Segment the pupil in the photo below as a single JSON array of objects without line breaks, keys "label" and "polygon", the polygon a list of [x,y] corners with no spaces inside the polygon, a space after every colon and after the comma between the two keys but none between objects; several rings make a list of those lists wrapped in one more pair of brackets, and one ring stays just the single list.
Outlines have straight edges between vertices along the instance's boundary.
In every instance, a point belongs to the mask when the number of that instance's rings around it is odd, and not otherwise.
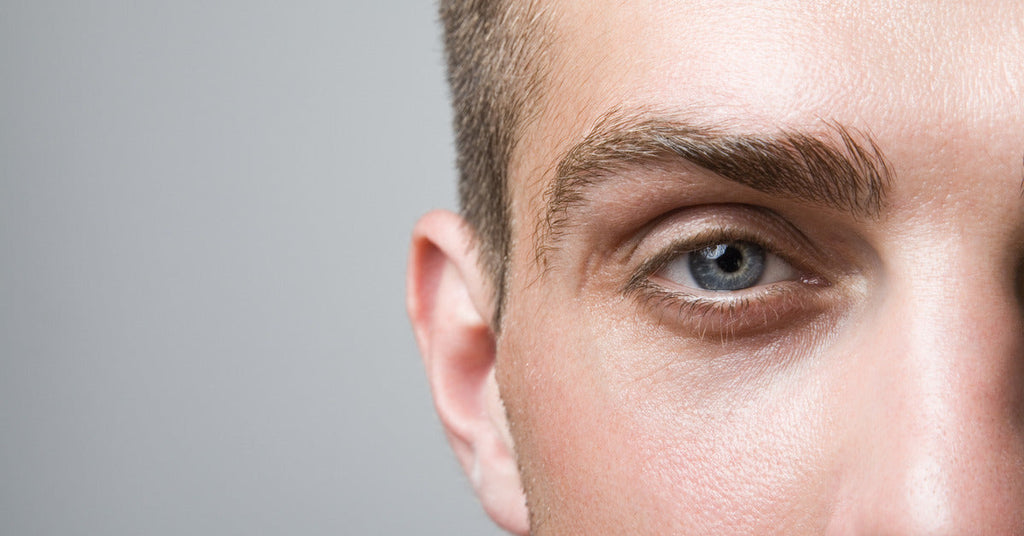
[{"label": "pupil", "polygon": [[737,271],[741,268],[743,261],[743,253],[737,248],[732,246],[728,246],[724,253],[716,259],[717,266],[727,273],[733,273]]}]

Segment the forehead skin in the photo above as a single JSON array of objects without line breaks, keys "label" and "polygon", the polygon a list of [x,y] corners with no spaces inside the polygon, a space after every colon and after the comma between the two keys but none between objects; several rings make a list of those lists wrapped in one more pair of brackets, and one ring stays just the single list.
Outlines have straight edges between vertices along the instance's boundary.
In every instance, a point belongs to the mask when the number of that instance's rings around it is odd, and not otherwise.
[{"label": "forehead skin", "polygon": [[[1024,151],[1024,52],[1024,4],[1015,2],[721,2],[565,0],[550,3],[555,36],[541,116],[529,125],[511,161],[513,236],[507,309],[498,343],[498,379],[509,416],[536,534],[649,534],[818,533],[833,526],[838,512],[859,508],[860,492],[878,483],[858,476],[871,463],[895,467],[889,487],[873,501],[916,510],[919,530],[951,520],[967,498],[944,495],[943,479],[968,478],[947,470],[951,460],[979,445],[962,443],[960,455],[939,448],[938,435],[921,433],[920,442],[871,443],[878,419],[896,410],[939,422],[945,435],[967,421],[944,395],[952,380],[982,373],[943,361],[907,360],[899,371],[940,381],[922,381],[898,395],[876,378],[892,372],[895,360],[872,354],[866,338],[891,341],[885,355],[943,354],[966,348],[973,333],[963,327],[966,314],[976,336],[1001,341],[1003,353],[1020,352],[1020,323],[983,328],[995,312],[1020,319],[1020,305],[995,283],[996,271],[966,260],[957,269],[977,274],[978,285],[969,289],[940,263],[917,266],[908,261],[915,243],[950,254],[947,265],[988,248],[1004,249],[1022,236],[1021,156]],[[798,363],[784,373],[736,372],[730,359],[670,364],[662,354],[719,355],[700,342],[672,340],[640,318],[639,308],[606,287],[584,280],[590,269],[585,214],[580,215],[580,244],[559,252],[552,271],[542,271],[532,254],[554,169],[562,155],[585,136],[604,114],[614,109],[651,110],[747,133],[774,132],[780,128],[814,128],[826,119],[872,134],[898,176],[880,221],[840,220],[884,263],[856,308],[857,325],[802,344],[779,342],[784,359]],[[983,476],[1002,475],[1022,461],[1019,437],[996,434],[986,440],[1003,446],[1001,457],[963,469]],[[913,321],[896,327],[883,313],[906,319],[911,297],[894,306],[884,294],[900,284],[933,301],[916,303],[915,314],[947,330],[944,341],[935,337],[936,326]],[[962,306],[958,316],[945,312],[963,298],[952,289],[988,297],[989,309]],[[1024,494],[1018,483],[994,477],[1003,497]],[[1020,248],[995,262],[1003,272],[1018,268]],[[803,221],[832,224],[841,217],[817,212]],[[993,386],[1004,407],[1021,402]],[[1002,375],[1020,377],[1019,365],[1003,364]],[[941,284],[913,286],[928,272]],[[755,395],[728,386],[739,384],[758,387]],[[998,497],[988,518],[1000,518]],[[914,407],[914,396],[931,402]]]},{"label": "forehead skin", "polygon": [[[605,111],[625,105],[668,107],[697,112],[707,121],[758,127],[814,123],[825,117],[855,126],[867,122],[875,136],[900,137],[943,133],[942,140],[982,125],[988,132],[1019,124],[1022,112],[1021,47],[1024,37],[1024,6],[1015,2],[761,2],[605,1],[553,2],[551,9],[556,35],[544,117],[525,135],[512,163],[519,187],[550,179],[549,165]],[[520,194],[538,188],[521,188]]]}]

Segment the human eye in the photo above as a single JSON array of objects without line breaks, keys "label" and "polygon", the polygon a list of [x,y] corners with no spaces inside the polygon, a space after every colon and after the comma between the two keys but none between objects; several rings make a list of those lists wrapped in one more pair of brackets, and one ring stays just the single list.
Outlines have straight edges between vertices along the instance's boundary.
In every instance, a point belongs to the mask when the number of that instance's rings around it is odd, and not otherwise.
[{"label": "human eye", "polygon": [[641,298],[641,303],[657,316],[659,325],[669,324],[697,336],[735,337],[794,326],[826,308],[831,285],[828,263],[803,235],[777,217],[756,211],[726,210],[721,218],[706,212],[696,217],[667,224],[664,229],[653,233],[652,246],[640,248],[651,252],[635,272],[626,287],[627,293]]},{"label": "human eye", "polygon": [[765,285],[799,278],[799,272],[785,260],[758,243],[745,240],[722,241],[682,253],[669,260],[657,275],[666,280],[688,288],[717,292],[738,291],[761,285]]}]

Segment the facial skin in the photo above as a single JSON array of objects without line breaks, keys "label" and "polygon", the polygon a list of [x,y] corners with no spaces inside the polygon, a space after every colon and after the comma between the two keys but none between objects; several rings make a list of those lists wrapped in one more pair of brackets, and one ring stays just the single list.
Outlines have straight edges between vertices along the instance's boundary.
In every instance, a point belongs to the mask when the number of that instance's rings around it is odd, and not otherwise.
[{"label": "facial skin", "polygon": [[[492,327],[493,291],[479,268],[472,234],[453,214],[436,212],[423,217],[414,234],[409,276],[409,307],[442,423],[484,506],[499,525],[518,534],[1024,534],[1024,111],[1024,5],[1015,2],[881,3],[628,1],[564,0],[551,4],[555,47],[541,116],[529,125],[512,158],[513,246],[501,328]],[[773,177],[716,174],[675,153],[594,162],[594,148],[626,154],[610,140],[650,141],[650,124],[694,144],[694,132],[721,139],[782,143],[793,133],[816,139],[852,161],[845,132],[877,172],[878,197],[873,205],[861,189],[845,207],[808,193],[766,186]],[[698,288],[691,262],[705,246],[742,243],[761,249],[772,269],[747,288],[717,291]],[[573,150],[585,157],[575,182],[557,179]],[[572,184],[570,200],[551,210],[559,184]]]}]

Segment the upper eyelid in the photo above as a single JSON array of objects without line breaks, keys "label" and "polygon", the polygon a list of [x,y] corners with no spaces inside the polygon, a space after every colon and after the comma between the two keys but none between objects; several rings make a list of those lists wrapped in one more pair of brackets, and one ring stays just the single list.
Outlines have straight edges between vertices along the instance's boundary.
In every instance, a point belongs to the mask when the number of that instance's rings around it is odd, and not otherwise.
[{"label": "upper eyelid", "polygon": [[[809,268],[823,268],[830,255],[804,233],[801,229],[773,210],[760,206],[726,203],[685,207],[660,216],[647,224],[637,233],[639,237],[629,247],[624,256],[626,264],[632,266],[638,264],[637,257],[645,256],[649,259],[673,248],[679,253],[718,241],[745,239],[762,245],[798,267]],[[671,245],[648,246],[658,242]]]}]

